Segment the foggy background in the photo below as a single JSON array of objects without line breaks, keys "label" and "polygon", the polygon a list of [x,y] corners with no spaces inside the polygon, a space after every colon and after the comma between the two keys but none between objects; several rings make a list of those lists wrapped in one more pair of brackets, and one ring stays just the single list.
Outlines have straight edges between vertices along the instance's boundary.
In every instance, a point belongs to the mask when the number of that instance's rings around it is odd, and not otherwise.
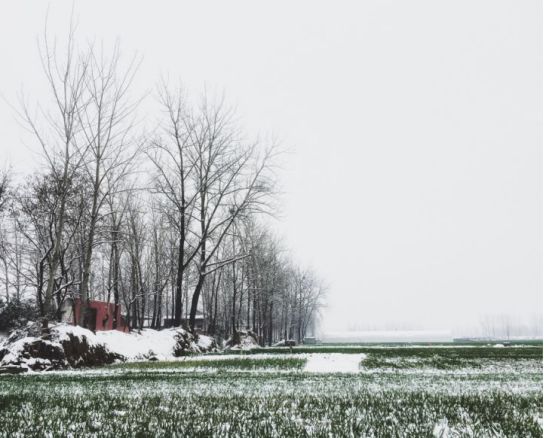
[{"label": "foggy background", "polygon": [[[508,321],[536,334],[542,331],[542,9],[541,1],[396,1],[330,2],[278,2],[266,5],[253,2],[171,2],[115,1],[74,2],[80,40],[88,38],[111,47],[117,37],[128,60],[135,52],[144,58],[134,88],[140,92],[152,91],[161,76],[181,81],[189,94],[200,94],[204,89],[221,94],[237,109],[240,123],[252,135],[275,136],[287,150],[281,175],[281,216],[273,224],[298,262],[312,266],[330,287],[322,323],[323,332],[375,329],[419,329],[452,330],[455,335],[480,334],[491,321]],[[37,48],[37,38],[43,30],[47,7],[46,1],[6,2],[0,6],[0,94],[14,105],[22,87],[32,102],[46,94]],[[0,162],[22,176],[37,166],[37,146],[18,124],[8,103],[0,99]],[[64,1],[49,4],[49,32],[64,40],[73,2]],[[142,105],[153,107],[151,96]]]}]

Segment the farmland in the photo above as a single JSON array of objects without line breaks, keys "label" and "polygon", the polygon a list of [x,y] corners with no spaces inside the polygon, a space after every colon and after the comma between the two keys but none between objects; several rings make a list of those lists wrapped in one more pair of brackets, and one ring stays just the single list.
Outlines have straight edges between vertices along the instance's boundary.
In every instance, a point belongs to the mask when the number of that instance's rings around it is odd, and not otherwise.
[{"label": "farmland", "polygon": [[[291,352],[287,349],[271,349],[252,354],[201,356],[166,362],[135,362],[91,369],[0,377],[0,414],[3,423],[0,436],[90,435],[115,436],[399,436],[542,436],[542,345],[504,348],[483,346],[435,347],[401,346],[307,347]],[[337,358],[360,356],[359,369],[348,373],[327,373],[306,372],[305,365],[320,358],[325,362],[333,355]]]}]

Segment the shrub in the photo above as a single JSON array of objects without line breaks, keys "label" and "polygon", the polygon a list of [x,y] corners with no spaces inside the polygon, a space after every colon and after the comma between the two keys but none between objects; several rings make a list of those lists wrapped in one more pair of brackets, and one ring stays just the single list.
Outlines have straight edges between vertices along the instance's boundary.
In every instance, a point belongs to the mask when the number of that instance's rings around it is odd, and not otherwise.
[{"label": "shrub", "polygon": [[38,316],[38,312],[34,301],[26,300],[13,299],[8,302],[0,299],[0,331],[9,331],[23,327],[30,321],[35,320]]}]

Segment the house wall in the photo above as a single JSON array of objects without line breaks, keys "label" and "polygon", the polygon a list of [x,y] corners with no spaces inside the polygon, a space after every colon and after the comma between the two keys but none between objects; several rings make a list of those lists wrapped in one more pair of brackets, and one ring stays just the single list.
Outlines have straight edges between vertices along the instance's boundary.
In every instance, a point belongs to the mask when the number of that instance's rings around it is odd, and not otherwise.
[{"label": "house wall", "polygon": [[[115,310],[115,304],[98,301],[91,301],[87,304],[89,308],[96,309],[96,331],[113,330],[113,318]],[[121,307],[118,305],[117,312],[118,327],[115,329],[124,332],[128,332],[128,326],[121,314]],[[73,312],[74,318],[73,323],[76,324],[79,319],[81,308],[81,301],[76,299]]]}]

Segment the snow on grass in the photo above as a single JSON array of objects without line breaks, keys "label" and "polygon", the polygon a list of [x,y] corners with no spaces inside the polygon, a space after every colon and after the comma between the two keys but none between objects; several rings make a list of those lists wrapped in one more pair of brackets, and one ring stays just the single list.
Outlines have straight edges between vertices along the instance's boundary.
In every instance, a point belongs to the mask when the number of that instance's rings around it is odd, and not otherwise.
[{"label": "snow on grass", "polygon": [[482,376],[476,380],[446,376],[323,374],[297,372],[285,373],[184,373],[170,374],[157,371],[106,376],[82,375],[37,374],[21,377],[0,377],[0,396],[2,400],[0,437],[21,436],[65,436],[69,435],[121,437],[130,436],[176,436],[182,431],[184,436],[430,436],[521,436],[525,437],[542,436],[542,376],[502,375]]},{"label": "snow on grass", "polygon": [[114,365],[113,368],[128,369],[152,370],[161,369],[169,369],[173,370],[193,368],[206,370],[210,369],[243,371],[250,370],[293,370],[302,369],[307,359],[299,358],[288,358],[284,357],[274,358],[267,357],[249,359],[242,357],[236,357],[207,360],[203,360],[191,357],[182,360],[155,362],[135,362],[119,364]]},{"label": "snow on grass", "polygon": [[[473,351],[468,357],[453,361],[463,351],[455,350],[455,355],[443,349],[428,354],[421,349],[414,349],[409,355],[404,352],[375,351],[364,354],[317,353],[291,354],[232,354],[179,358],[173,361],[133,363],[67,372],[37,373],[21,376],[0,376],[1,419],[0,438],[15,436],[66,436],[74,433],[84,436],[174,436],[183,431],[184,436],[412,436],[438,437],[542,436],[542,348],[527,350],[496,349],[489,347]],[[305,359],[315,371],[306,372],[296,368],[274,367],[276,360],[287,362],[293,359]],[[390,364],[397,361],[403,366],[389,372]],[[353,372],[363,357],[362,373]],[[374,366],[365,368],[364,364],[373,358]],[[445,361],[449,367],[437,368]]]},{"label": "snow on grass", "polygon": [[248,355],[241,353],[232,353],[228,354],[200,355],[191,356],[188,358],[180,358],[177,360],[206,361],[219,361],[233,359],[253,360],[272,359],[288,359],[305,358],[309,356],[308,354],[254,354]]},{"label": "snow on grass", "polygon": [[252,372],[256,370],[263,372],[289,371],[311,373],[359,373],[359,362],[365,359],[366,355],[362,354],[348,354],[334,353],[328,354],[316,353],[314,354],[254,354],[250,355],[238,354],[206,355],[195,355],[187,357],[169,358],[158,361],[138,361],[138,356],[133,356],[133,360],[125,364],[121,363],[111,367],[78,372],[81,374],[103,374],[122,373],[126,371],[135,372],[142,372],[155,371],[175,373],[179,372],[221,370],[232,372]]},{"label": "snow on grass", "polygon": [[[364,354],[320,353],[306,354],[254,354],[250,355],[232,354],[191,356],[187,358],[177,358],[166,363],[162,362],[142,362],[141,369],[157,369],[166,367],[173,370],[185,368],[183,361],[197,369],[212,368],[223,368],[227,363],[234,371],[243,371],[258,368],[267,368],[270,361],[270,368],[289,368],[289,362],[297,365],[290,368],[296,369],[301,368],[298,364],[306,363],[302,371],[310,373],[359,373],[359,363],[367,356]],[[133,364],[127,364],[127,368],[134,368]],[[126,367],[121,364],[118,368],[122,369]],[[135,363],[135,367],[140,366]]]},{"label": "snow on grass", "polygon": [[365,356],[364,354],[353,354],[332,353],[328,354],[309,354],[307,360],[304,372],[321,373],[359,373],[359,364]]}]

